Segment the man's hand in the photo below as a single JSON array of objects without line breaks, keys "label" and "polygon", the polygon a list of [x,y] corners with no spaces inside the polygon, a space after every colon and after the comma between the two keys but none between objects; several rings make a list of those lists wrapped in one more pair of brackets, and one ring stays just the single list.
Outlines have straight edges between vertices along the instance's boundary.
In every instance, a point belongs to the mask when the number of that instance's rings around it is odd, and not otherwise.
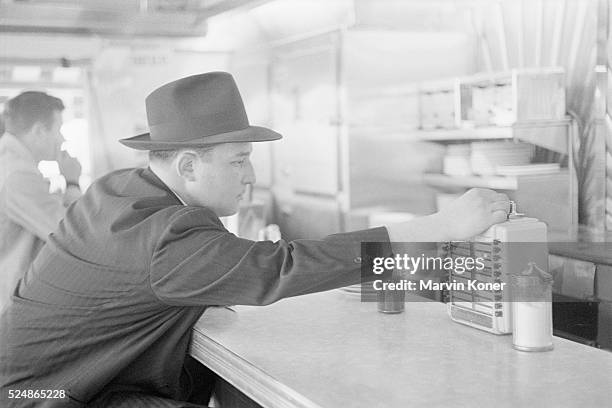
[{"label": "man's hand", "polygon": [[80,164],[77,159],[72,157],[65,151],[60,151],[57,160],[61,174],[63,175],[66,180],[66,184],[75,184],[78,186],[81,173],[82,169]]},{"label": "man's hand", "polygon": [[508,196],[488,189],[475,188],[470,190],[460,197],[452,202],[445,208],[435,215],[443,226],[446,226],[446,232],[450,240],[459,240],[469,238],[482,232],[492,225],[498,223],[505,221],[510,210],[510,205]]},{"label": "man's hand", "polygon": [[405,222],[386,226],[391,242],[439,242],[453,240],[461,240],[469,238],[482,232],[492,225],[506,220],[510,207],[509,199],[507,195],[486,189],[471,189],[463,195],[436,214],[418,218]]}]

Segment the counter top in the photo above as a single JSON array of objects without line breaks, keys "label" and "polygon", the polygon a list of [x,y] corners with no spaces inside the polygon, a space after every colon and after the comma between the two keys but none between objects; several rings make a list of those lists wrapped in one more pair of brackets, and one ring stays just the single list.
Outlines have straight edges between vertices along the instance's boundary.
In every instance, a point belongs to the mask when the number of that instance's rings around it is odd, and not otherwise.
[{"label": "counter top", "polygon": [[497,336],[453,322],[447,316],[446,305],[435,302],[408,302],[404,313],[393,315],[377,313],[376,303],[362,303],[359,297],[338,290],[284,300],[266,307],[234,306],[235,312],[222,308],[208,309],[194,328],[191,353],[203,363],[261,405],[268,407],[428,407],[599,407],[608,406],[612,400],[612,353],[600,350],[555,337],[553,352],[529,353],[513,350],[510,336]]}]

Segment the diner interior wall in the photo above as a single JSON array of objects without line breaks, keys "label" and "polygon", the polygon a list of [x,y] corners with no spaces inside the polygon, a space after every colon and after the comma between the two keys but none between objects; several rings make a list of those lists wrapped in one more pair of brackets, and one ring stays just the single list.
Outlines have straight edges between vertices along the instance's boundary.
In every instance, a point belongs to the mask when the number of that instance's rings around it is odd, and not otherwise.
[{"label": "diner interior wall", "polygon": [[63,57],[72,60],[90,59],[94,55],[101,45],[102,41],[100,38],[68,35],[61,35],[2,33],[0,36],[0,48],[3,59],[58,59]]},{"label": "diner interior wall", "polygon": [[92,125],[91,137],[93,170],[94,176],[99,176],[117,168],[147,165],[146,153],[127,148],[117,142],[119,139],[147,132],[148,128],[144,101],[147,95],[156,88],[177,78],[209,71],[228,70],[228,53],[220,51],[209,52],[182,50],[170,42],[133,42],[115,41],[104,47],[93,62],[89,78],[90,114]]},{"label": "diner interior wall", "polygon": [[[344,96],[341,100],[343,116],[341,120],[347,130],[350,175],[345,184],[349,187],[350,207],[388,206],[415,214],[426,214],[436,211],[435,190],[425,185],[422,180],[424,173],[440,170],[444,150],[438,143],[426,143],[415,140],[408,129],[417,129],[419,125],[418,109],[412,103],[416,98],[394,98],[389,95],[410,94],[419,82],[468,75],[475,72],[474,39],[469,33],[420,31],[412,32],[361,28],[347,29],[341,49],[341,60],[342,68],[339,91]],[[389,105],[394,99],[397,104]]]},{"label": "diner interior wall", "polygon": [[[249,48],[238,50],[231,55],[229,63],[229,70],[233,75],[241,93],[249,121],[253,125],[268,127],[272,127],[270,111],[270,90],[269,79],[270,63],[269,48],[261,47],[254,50]],[[253,143],[253,150],[251,158],[255,171],[257,180],[255,187],[268,189],[273,184],[272,168],[272,150],[271,143]]]}]

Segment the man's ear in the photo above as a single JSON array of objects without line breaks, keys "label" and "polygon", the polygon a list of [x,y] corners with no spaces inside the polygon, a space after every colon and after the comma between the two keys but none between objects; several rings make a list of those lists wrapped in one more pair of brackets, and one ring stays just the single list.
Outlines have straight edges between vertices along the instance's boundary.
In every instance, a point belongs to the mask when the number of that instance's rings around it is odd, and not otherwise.
[{"label": "man's ear", "polygon": [[186,152],[180,152],[177,158],[176,165],[176,170],[178,175],[188,181],[195,181],[196,177],[196,173],[195,171],[197,163],[196,162],[198,158],[197,154],[194,152],[184,151]]},{"label": "man's ear", "polygon": [[33,124],[28,133],[32,134],[33,135],[38,136],[42,135],[48,130],[44,123],[38,121]]}]

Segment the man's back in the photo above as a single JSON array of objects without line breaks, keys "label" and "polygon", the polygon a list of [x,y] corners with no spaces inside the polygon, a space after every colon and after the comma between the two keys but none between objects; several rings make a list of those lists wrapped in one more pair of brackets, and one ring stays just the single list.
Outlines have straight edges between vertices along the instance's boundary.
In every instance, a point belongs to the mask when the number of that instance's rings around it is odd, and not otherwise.
[{"label": "man's back", "polygon": [[[9,389],[64,389],[74,400],[87,401],[112,379],[128,388],[131,381],[140,382],[139,375],[146,376],[152,390],[166,392],[175,399],[183,360],[179,353],[173,361],[164,361],[170,350],[185,351],[188,339],[185,334],[202,312],[204,307],[173,307],[160,302],[151,289],[147,267],[156,241],[171,214],[183,208],[174,196],[140,176],[147,170],[134,170],[115,173],[95,184],[85,197],[72,208],[59,228],[38,256],[13,296],[10,307],[2,317],[1,357],[3,394]],[[124,186],[137,193],[131,196],[120,196]],[[162,335],[165,339],[159,344],[155,343]],[[149,171],[150,180],[157,181]]]}]

